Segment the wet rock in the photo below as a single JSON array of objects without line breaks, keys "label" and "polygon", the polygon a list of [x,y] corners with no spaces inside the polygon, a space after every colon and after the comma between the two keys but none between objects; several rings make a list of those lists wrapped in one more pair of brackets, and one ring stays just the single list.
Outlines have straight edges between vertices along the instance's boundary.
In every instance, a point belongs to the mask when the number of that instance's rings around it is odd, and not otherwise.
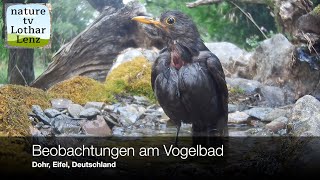
[{"label": "wet rock", "polygon": [[32,111],[35,115],[37,119],[47,125],[50,125],[51,121],[50,118],[47,117],[44,112],[41,108],[40,106],[36,105],[32,105]]},{"label": "wet rock", "polygon": [[282,129],[285,129],[286,125],[288,122],[288,118],[284,117],[280,117],[271,122],[267,124],[266,125],[265,127],[275,133]]},{"label": "wet rock", "polygon": [[44,123],[42,122],[38,122],[40,123],[37,123],[34,127],[38,129],[41,129],[44,125]]},{"label": "wet rock", "polygon": [[299,99],[295,104],[292,111],[292,116],[290,120],[289,118],[289,123],[291,124],[292,128],[290,131],[290,133],[296,136],[302,136],[307,135],[316,136],[320,136],[320,103],[317,99],[312,96],[308,95],[306,95]]},{"label": "wet rock", "polygon": [[112,134],[111,130],[104,119],[103,116],[100,116],[98,115],[96,120],[88,121],[84,124],[82,128],[83,128],[86,134],[92,136],[97,136],[101,137],[110,136]]},{"label": "wet rock", "polygon": [[228,104],[228,113],[232,113],[237,111],[237,105],[232,104]]},{"label": "wet rock", "polygon": [[101,113],[98,109],[94,108],[90,108],[86,109],[80,112],[80,117],[83,118],[92,119],[94,118]]},{"label": "wet rock", "polygon": [[[223,67],[227,69],[226,75],[228,76],[239,77],[248,77],[249,75],[247,69],[251,55],[251,53],[245,52],[247,51],[241,49],[235,45],[231,43],[225,42],[219,42],[217,43],[206,43],[206,45],[209,49],[210,51],[215,53],[221,62]],[[228,51],[225,50],[228,49]]]},{"label": "wet rock", "polygon": [[44,125],[40,128],[44,129],[48,129],[52,127],[48,125]]},{"label": "wet rock", "polygon": [[269,107],[277,107],[285,105],[285,98],[286,96],[284,92],[281,88],[272,86],[262,86],[261,88],[261,92],[263,99],[265,102],[260,104],[263,104]]},{"label": "wet rock", "polygon": [[256,108],[252,108],[248,110],[243,111],[251,117],[256,118],[261,120],[266,118],[269,113],[274,109],[270,108],[266,108],[258,107],[254,107]]},{"label": "wet rock", "polygon": [[251,120],[249,123],[249,125],[254,127],[257,128],[261,128],[265,127],[265,123],[264,123],[259,120]]},{"label": "wet rock", "polygon": [[[288,100],[295,100],[295,98],[310,93],[310,91],[316,87],[320,79],[320,71],[315,71],[306,63],[293,60],[292,56],[295,48],[295,46],[289,42],[285,36],[281,34],[277,34],[271,38],[263,41],[256,49],[250,61],[250,70],[249,70],[252,75],[252,79],[259,81],[266,85],[273,86],[280,86],[287,91],[285,95],[290,95],[290,91],[295,92],[294,97],[286,98]],[[286,104],[290,104],[290,102],[286,102]]]},{"label": "wet rock", "polygon": [[92,108],[97,108],[95,109],[102,110],[104,108],[105,104],[104,102],[87,102],[84,107],[85,109]]},{"label": "wet rock", "polygon": [[116,61],[112,67],[110,71],[111,71],[117,67],[121,64],[128,62],[134,59],[134,58],[143,56],[144,57],[150,61],[152,62],[155,61],[155,60],[158,55],[158,50],[155,49],[151,50],[144,49],[140,48],[129,48],[127,49],[126,49],[119,54],[116,60]]},{"label": "wet rock", "polygon": [[59,134],[79,134],[81,129],[80,124],[80,122],[72,119],[72,118],[66,115],[63,114],[58,116],[53,119],[52,124],[54,127],[55,131]]},{"label": "wet rock", "polygon": [[31,126],[30,129],[30,134],[33,136],[42,136],[41,132],[38,128]]},{"label": "wet rock", "polygon": [[119,107],[117,110],[119,115],[120,115],[119,121],[125,126],[131,125],[131,124],[135,123],[138,118],[139,118],[141,114],[140,113],[135,107],[131,105],[128,105],[124,107]]},{"label": "wet rock", "polygon": [[[36,118],[30,117],[32,115],[29,115],[29,120],[30,120],[32,125],[35,126],[38,122],[34,119]],[[34,116],[35,116],[35,115],[34,114]]]},{"label": "wet rock", "polygon": [[273,110],[267,114],[266,115],[263,119],[260,119],[265,122],[270,122],[280,117],[285,117],[288,112],[286,111],[288,110],[282,109],[277,108]]},{"label": "wet rock", "polygon": [[230,133],[229,131],[229,136],[232,137],[244,137],[248,136],[246,132],[244,131],[231,131]]},{"label": "wet rock", "polygon": [[115,136],[122,136],[124,132],[124,128],[123,127],[119,127],[115,126],[112,128],[112,134]]},{"label": "wet rock", "polygon": [[249,109],[249,107],[244,104],[228,104],[228,113],[232,113],[238,111],[243,111]]},{"label": "wet rock", "polygon": [[80,113],[85,110],[81,105],[77,104],[70,104],[67,109],[69,114],[73,117],[75,118],[79,118],[80,117]]},{"label": "wet rock", "polygon": [[164,112],[158,110],[148,109],[143,113],[145,116],[149,116],[148,115],[150,116],[154,116],[159,117],[159,118],[163,116]]},{"label": "wet rock", "polygon": [[149,102],[148,98],[141,96],[133,96],[134,100],[134,103],[137,104],[147,106],[151,105],[150,104],[150,100]]},{"label": "wet rock", "polygon": [[115,113],[108,113],[110,114],[106,114],[104,117],[104,118],[107,122],[107,124],[110,125],[108,126],[112,128],[114,126],[122,126],[119,124],[118,117]]},{"label": "wet rock", "polygon": [[239,124],[246,123],[248,121],[249,115],[243,112],[235,111],[237,112],[231,113],[228,115],[228,123],[232,123]]},{"label": "wet rock", "polygon": [[257,81],[253,80],[251,80],[240,78],[226,78],[226,81],[229,86],[233,88],[238,88],[244,91],[245,94],[248,95],[254,94],[260,92],[261,83]]},{"label": "wet rock", "polygon": [[[226,78],[227,84],[232,88],[237,89],[240,91],[237,93],[242,93],[246,96],[254,100],[256,104],[253,104],[257,106],[272,107],[278,107],[292,102],[293,101],[292,94],[278,87],[272,86],[268,86],[264,85],[257,81],[239,78]],[[254,97],[257,96],[259,97]]]},{"label": "wet rock", "polygon": [[72,101],[67,99],[55,99],[51,100],[52,109],[53,108],[59,110],[67,109],[70,104],[72,104]]},{"label": "wet rock", "polygon": [[265,136],[263,137],[268,136],[273,136],[274,134],[272,132],[265,128],[252,128],[246,131],[246,133],[247,135],[252,136]]},{"label": "wet rock", "polygon": [[49,117],[49,118],[53,118],[61,114],[61,112],[55,109],[49,108],[51,109],[47,109],[44,111],[45,115]]},{"label": "wet rock", "polygon": [[41,130],[40,128],[41,135],[45,137],[50,137],[54,136],[54,132],[53,132],[52,128],[45,128],[47,129],[42,128]]},{"label": "wet rock", "polygon": [[115,107],[117,106],[113,105],[105,105],[103,109],[104,111],[109,112],[115,112]]}]

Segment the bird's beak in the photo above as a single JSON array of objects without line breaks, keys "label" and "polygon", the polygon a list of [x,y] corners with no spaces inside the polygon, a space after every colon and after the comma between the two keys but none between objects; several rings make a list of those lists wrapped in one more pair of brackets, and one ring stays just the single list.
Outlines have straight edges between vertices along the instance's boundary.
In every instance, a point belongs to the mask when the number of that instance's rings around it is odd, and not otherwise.
[{"label": "bird's beak", "polygon": [[155,26],[159,28],[164,28],[163,24],[159,21],[158,21],[151,17],[143,16],[135,16],[137,17],[133,17],[132,20],[142,23],[146,24],[150,24]]}]

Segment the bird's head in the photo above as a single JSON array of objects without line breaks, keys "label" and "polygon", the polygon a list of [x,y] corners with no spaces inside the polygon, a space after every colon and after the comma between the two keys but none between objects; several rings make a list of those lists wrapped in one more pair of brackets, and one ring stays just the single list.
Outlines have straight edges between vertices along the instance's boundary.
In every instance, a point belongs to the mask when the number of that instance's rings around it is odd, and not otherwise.
[{"label": "bird's head", "polygon": [[166,40],[169,47],[174,44],[178,44],[184,48],[188,49],[192,55],[196,55],[199,53],[199,49],[202,44],[202,41],[200,37],[199,33],[195,24],[190,17],[179,11],[165,11],[161,16],[159,20],[157,20],[151,17],[145,16],[138,16],[131,19],[133,20],[142,23],[150,25],[157,28],[155,29],[159,32],[158,34],[165,40]]}]

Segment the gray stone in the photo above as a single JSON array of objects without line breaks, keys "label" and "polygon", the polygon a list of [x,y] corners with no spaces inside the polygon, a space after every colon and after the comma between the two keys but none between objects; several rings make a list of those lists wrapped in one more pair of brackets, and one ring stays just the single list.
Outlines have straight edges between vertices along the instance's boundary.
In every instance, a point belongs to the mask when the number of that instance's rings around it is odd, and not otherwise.
[{"label": "gray stone", "polygon": [[84,107],[85,109],[92,108],[97,108],[95,109],[102,110],[104,108],[105,104],[104,102],[87,102]]},{"label": "gray stone", "polygon": [[41,132],[38,128],[30,126],[30,134],[34,137],[42,136]]},{"label": "gray stone", "polygon": [[293,94],[288,91],[278,87],[274,86],[268,86],[264,85],[257,81],[253,80],[246,79],[240,78],[226,78],[226,81],[228,85],[232,88],[237,88],[243,91],[243,94],[249,97],[253,95],[259,95],[259,98],[255,98],[258,106],[275,107],[283,106],[284,105],[292,102],[293,100],[292,95]]},{"label": "gray stone", "polygon": [[133,48],[128,48],[121,52],[118,56],[110,71],[110,72],[119,66],[119,65],[132,60],[137,57],[144,57],[150,61],[152,62],[155,61],[155,60],[158,55],[158,50],[155,49],[151,50],[144,49],[140,48],[135,49]]},{"label": "gray stone", "polygon": [[85,110],[81,105],[77,104],[70,104],[67,109],[69,114],[73,117],[75,118],[79,118],[80,117],[80,113]]},{"label": "gray stone", "polygon": [[71,100],[65,99],[55,99],[51,100],[52,109],[53,108],[59,110],[67,109],[68,107],[72,102]]},{"label": "gray stone", "polygon": [[[266,85],[275,86],[280,86],[287,91],[285,94],[290,97],[285,98],[289,101],[295,102],[295,97],[303,95],[308,94],[316,87],[320,79],[320,71],[314,71],[311,69],[309,64],[295,60],[293,62],[292,56],[294,53],[296,47],[292,44],[289,41],[285,36],[281,34],[277,34],[271,38],[263,41],[256,49],[250,61],[250,70],[249,70],[252,75],[252,79],[259,81]],[[286,104],[290,104],[292,102],[286,102]],[[294,94],[290,92],[296,92]]]},{"label": "gray stone", "polygon": [[248,136],[246,132],[244,131],[232,131],[230,132],[229,133],[229,137],[244,137]]},{"label": "gray stone", "polygon": [[89,108],[87,109],[86,109],[80,112],[80,117],[83,118],[92,119],[96,117],[98,115],[102,113],[97,109],[95,108]]},{"label": "gray stone", "polygon": [[285,129],[286,125],[288,122],[288,118],[284,117],[280,117],[271,122],[267,124],[266,125],[265,127],[275,133],[282,129]]},{"label": "gray stone", "polygon": [[254,127],[257,128],[261,128],[265,127],[265,123],[261,122],[263,121],[257,120],[250,120],[249,123],[249,125]]},{"label": "gray stone", "polygon": [[115,126],[112,128],[112,134],[115,136],[122,136],[124,132],[124,128],[123,127],[119,127]]},{"label": "gray stone", "polygon": [[34,127],[38,129],[41,129],[44,125],[44,123],[42,122],[38,122]]},{"label": "gray stone", "polygon": [[228,70],[225,72],[227,76],[240,77],[247,77],[249,76],[249,72],[247,70],[249,62],[249,60],[252,54],[247,52],[246,51],[241,49],[235,45],[227,42],[219,42],[215,43],[205,43],[205,44],[209,49],[212,52],[218,57],[221,62],[222,66]]},{"label": "gray stone", "polygon": [[249,115],[243,112],[235,111],[237,112],[231,113],[228,115],[228,123],[241,124],[246,123],[248,121]]},{"label": "gray stone", "polygon": [[261,120],[266,118],[269,113],[274,109],[270,108],[266,108],[258,107],[254,107],[256,108],[252,108],[248,110],[243,111],[250,116],[254,118],[260,119]]},{"label": "gray stone", "polygon": [[233,88],[239,88],[244,91],[245,94],[248,95],[254,94],[260,92],[261,83],[257,81],[251,80],[240,78],[226,78],[226,81],[229,86]]},{"label": "gray stone", "polygon": [[277,107],[285,105],[285,98],[286,96],[282,89],[278,87],[270,86],[262,86],[261,88],[261,92],[264,102],[265,100],[265,105],[269,107]]},{"label": "gray stone", "polygon": [[320,103],[317,99],[312,96],[308,95],[306,95],[299,99],[295,104],[292,111],[292,116],[290,120],[289,118],[289,122],[293,127],[290,131],[290,133],[296,136],[301,136],[305,135],[310,136],[320,136]]},{"label": "gray stone", "polygon": [[54,134],[53,130],[51,129],[53,128],[48,128],[46,129],[40,129],[41,135],[45,137],[52,137]]},{"label": "gray stone", "polygon": [[285,117],[288,112],[286,111],[288,110],[282,109],[277,108],[275,109],[270,112],[262,119],[261,120],[265,122],[270,122],[280,117]]},{"label": "gray stone", "polygon": [[238,109],[237,110],[237,105],[232,104],[228,104],[228,113],[232,113],[237,111]]},{"label": "gray stone", "polygon": [[51,109],[47,109],[44,111],[45,115],[49,117],[49,118],[53,118],[61,114],[61,112],[55,109],[49,108]]},{"label": "gray stone", "polygon": [[79,134],[81,129],[80,124],[80,122],[78,121],[73,120],[72,118],[66,115],[63,114],[58,116],[54,118],[53,117],[52,125],[54,126],[55,130],[58,134]]},{"label": "gray stone", "polygon": [[86,134],[90,136],[96,136],[103,137],[110,136],[112,134],[111,130],[104,119],[103,116],[100,116],[98,115],[96,120],[88,121],[84,124],[82,128],[83,128]]},{"label": "gray stone", "polygon": [[32,112],[36,115],[37,119],[44,123],[44,124],[49,125],[50,125],[51,121],[50,118],[47,117],[43,111],[40,106],[36,105],[32,105]]},{"label": "gray stone", "polygon": [[114,112],[115,108],[115,106],[113,105],[105,105],[103,109],[108,112]]},{"label": "gray stone", "polygon": [[117,109],[119,116],[120,114],[119,121],[120,121],[122,125],[127,126],[132,124],[136,122],[136,121],[140,116],[141,115],[139,111],[133,106],[132,105],[128,105],[124,107],[120,107]]},{"label": "gray stone", "polygon": [[250,130],[249,128],[246,132],[248,136],[257,136],[261,137],[259,136],[265,136],[263,137],[268,136],[273,136],[274,134],[274,133],[265,128],[251,128]]},{"label": "gray stone", "polygon": [[249,109],[249,107],[247,105],[243,104],[228,104],[228,113],[232,113],[238,111],[243,111]]},{"label": "gray stone", "polygon": [[44,125],[40,128],[44,129],[48,129],[52,127],[48,125]]},{"label": "gray stone", "polygon": [[150,100],[149,102],[148,98],[141,96],[133,96],[134,100],[134,103],[137,104],[146,106],[150,105]]}]

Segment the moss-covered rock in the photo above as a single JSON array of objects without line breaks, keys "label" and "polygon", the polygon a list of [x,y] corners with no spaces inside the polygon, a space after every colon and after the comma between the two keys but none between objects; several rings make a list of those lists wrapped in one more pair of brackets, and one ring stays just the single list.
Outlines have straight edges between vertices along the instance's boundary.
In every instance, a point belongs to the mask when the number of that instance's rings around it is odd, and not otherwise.
[{"label": "moss-covered rock", "polygon": [[142,95],[148,97],[150,100],[155,101],[155,97],[151,85],[151,64],[146,58],[142,57],[136,57],[131,61],[124,63],[120,65],[112,71],[109,74],[106,79],[105,85],[106,89],[110,94],[109,98],[112,98],[112,95],[117,94],[121,94]]},{"label": "moss-covered rock", "polygon": [[3,95],[12,99],[15,100],[19,101],[21,104],[25,105],[29,108],[31,108],[32,105],[38,105],[42,107],[43,108],[48,108],[50,105],[50,98],[45,91],[44,91],[40,89],[29,87],[17,85],[7,85],[0,88],[0,95]]},{"label": "moss-covered rock", "polygon": [[108,93],[105,88],[104,84],[101,83],[90,78],[82,76],[77,76],[70,79],[61,82],[57,84],[52,87],[47,91],[49,95],[53,98],[66,98],[71,100],[76,103],[81,104],[85,104],[86,102],[93,101],[108,101],[107,97],[109,96]]},{"label": "moss-covered rock", "polygon": [[0,136],[26,136],[30,135],[30,129],[31,123],[29,119],[27,114],[31,112],[31,106],[35,104],[39,105],[44,108],[46,108],[50,106],[49,100],[49,96],[42,90],[33,88],[16,85],[7,85],[0,88]]},{"label": "moss-covered rock", "polygon": [[29,128],[31,124],[28,118],[28,107],[24,106],[18,101],[6,96],[2,95],[0,95],[0,100],[1,98],[0,105],[0,136],[22,136],[29,135]]}]

